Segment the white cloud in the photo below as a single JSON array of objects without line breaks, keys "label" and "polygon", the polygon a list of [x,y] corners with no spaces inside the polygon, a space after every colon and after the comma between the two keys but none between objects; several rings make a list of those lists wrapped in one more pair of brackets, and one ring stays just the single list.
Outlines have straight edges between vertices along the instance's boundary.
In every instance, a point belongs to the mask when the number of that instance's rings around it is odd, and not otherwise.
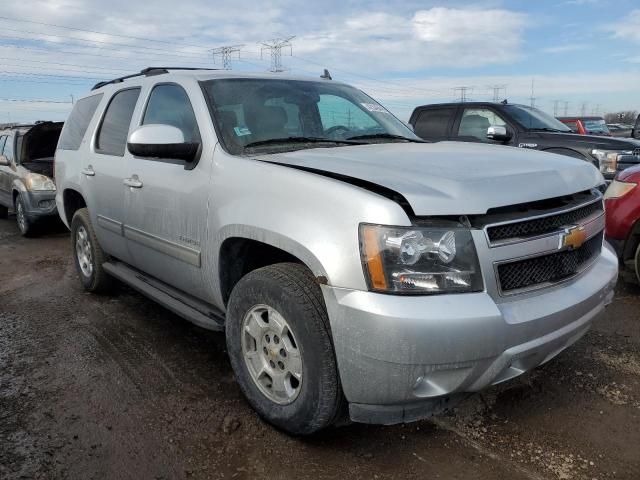
[{"label": "white cloud", "polygon": [[585,50],[589,46],[585,44],[566,44],[564,45],[560,45],[548,47],[541,50],[545,53],[558,54],[576,51]]},{"label": "white cloud", "polygon": [[523,31],[527,22],[525,15],[507,10],[495,9],[484,10],[437,8],[416,11],[413,15],[401,15],[378,12],[367,13],[343,19],[333,18],[331,22],[322,29],[301,36],[296,39],[296,51],[301,55],[316,55],[334,64],[339,64],[366,71],[405,71],[446,66],[464,68],[511,62],[519,58]]},{"label": "white cloud", "polygon": [[623,19],[616,23],[611,24],[605,27],[606,30],[612,33],[615,38],[619,38],[636,42],[640,42],[640,10],[633,10]]}]

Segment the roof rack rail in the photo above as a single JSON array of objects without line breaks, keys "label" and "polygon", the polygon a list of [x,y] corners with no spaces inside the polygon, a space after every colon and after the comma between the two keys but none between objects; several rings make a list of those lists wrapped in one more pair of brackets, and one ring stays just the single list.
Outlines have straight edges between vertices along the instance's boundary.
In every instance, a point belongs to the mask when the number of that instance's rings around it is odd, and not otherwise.
[{"label": "roof rack rail", "polygon": [[128,79],[140,76],[148,76],[159,75],[169,73],[170,70],[218,70],[220,69],[201,67],[148,67],[137,73],[128,75],[109,80],[96,83],[91,90],[95,90],[110,84],[120,83],[127,79]]}]

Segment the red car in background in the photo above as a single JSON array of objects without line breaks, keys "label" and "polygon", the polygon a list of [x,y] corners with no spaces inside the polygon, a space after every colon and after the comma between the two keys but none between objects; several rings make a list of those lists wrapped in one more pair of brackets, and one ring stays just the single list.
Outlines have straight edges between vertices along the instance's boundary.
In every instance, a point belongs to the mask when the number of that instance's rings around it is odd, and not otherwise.
[{"label": "red car in background", "polygon": [[621,262],[620,274],[625,281],[640,282],[640,165],[625,170],[617,174],[605,193],[606,223],[605,235],[607,240],[615,249]]},{"label": "red car in background", "polygon": [[603,117],[590,116],[588,117],[557,117],[557,119],[566,125],[575,133],[583,135],[612,136],[612,134],[609,130]]}]

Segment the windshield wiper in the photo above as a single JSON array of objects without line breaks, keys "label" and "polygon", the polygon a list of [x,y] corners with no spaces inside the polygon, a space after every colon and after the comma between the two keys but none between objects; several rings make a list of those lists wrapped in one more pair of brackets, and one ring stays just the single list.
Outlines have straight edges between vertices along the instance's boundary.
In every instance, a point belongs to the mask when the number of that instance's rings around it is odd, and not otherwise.
[{"label": "windshield wiper", "polygon": [[341,140],[318,137],[284,137],[282,138],[275,138],[252,142],[249,143],[243,147],[245,149],[259,146],[263,146],[276,144],[297,143],[327,143],[351,145],[362,145],[362,142],[347,140]]},{"label": "windshield wiper", "polygon": [[377,134],[372,134],[360,135],[347,138],[347,140],[382,139],[391,139],[404,140],[409,142],[422,143],[428,143],[418,139],[414,139],[406,137],[400,135],[396,135],[387,133],[379,133]]}]

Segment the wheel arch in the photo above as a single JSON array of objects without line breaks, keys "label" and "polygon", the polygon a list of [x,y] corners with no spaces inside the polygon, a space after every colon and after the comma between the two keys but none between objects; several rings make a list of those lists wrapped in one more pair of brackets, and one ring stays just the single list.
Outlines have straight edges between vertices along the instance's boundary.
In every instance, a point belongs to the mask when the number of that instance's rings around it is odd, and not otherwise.
[{"label": "wheel arch", "polygon": [[64,190],[62,195],[64,208],[64,212],[59,212],[59,214],[65,216],[66,223],[70,226],[74,215],[76,211],[87,206],[86,202],[82,194],[76,190],[71,188],[68,188]]},{"label": "wheel arch", "polygon": [[220,244],[218,252],[218,269],[217,273],[221,298],[225,306],[227,305],[231,292],[238,281],[250,272],[259,268],[277,263],[286,262],[297,263],[306,266],[319,283],[326,284],[327,278],[326,273],[319,260],[307,248],[288,238],[274,232],[262,232],[254,231],[250,233],[229,231],[229,233]]}]

